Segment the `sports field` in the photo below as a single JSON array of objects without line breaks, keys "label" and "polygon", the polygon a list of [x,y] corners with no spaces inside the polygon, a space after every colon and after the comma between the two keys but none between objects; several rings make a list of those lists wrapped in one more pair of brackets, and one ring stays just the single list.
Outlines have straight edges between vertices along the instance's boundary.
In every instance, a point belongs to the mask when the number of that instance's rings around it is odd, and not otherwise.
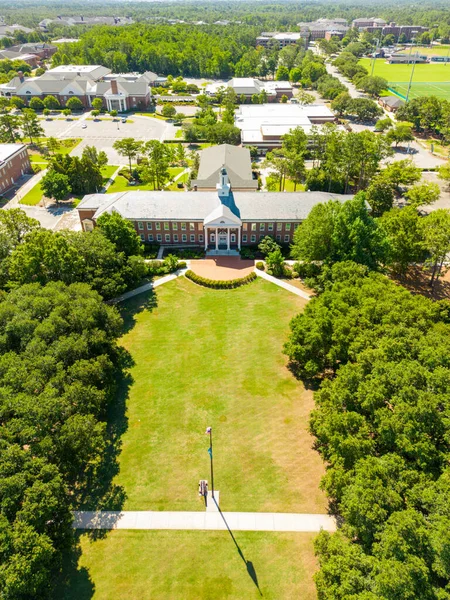
[{"label": "sports field", "polygon": [[[428,63],[415,65],[413,80],[410,94],[410,98],[428,95],[433,95],[442,98],[446,98],[450,99],[450,63]],[[389,87],[401,97],[405,97],[411,75],[413,65],[409,64],[388,64],[384,58],[375,60],[374,75],[384,77],[391,85]],[[359,62],[368,69],[370,74],[372,71],[372,63],[371,59],[363,59]]]}]

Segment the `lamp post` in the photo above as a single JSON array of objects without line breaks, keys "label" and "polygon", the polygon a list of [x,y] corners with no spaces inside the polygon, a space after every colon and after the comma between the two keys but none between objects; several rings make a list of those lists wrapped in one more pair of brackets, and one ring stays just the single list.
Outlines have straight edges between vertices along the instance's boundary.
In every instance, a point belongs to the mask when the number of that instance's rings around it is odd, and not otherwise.
[{"label": "lamp post", "polygon": [[209,435],[210,445],[208,449],[208,452],[210,456],[211,481],[211,485],[212,497],[214,500],[214,482],[213,461],[213,448],[212,431],[212,427],[207,427],[205,434]]},{"label": "lamp post", "polygon": [[[409,82],[406,96],[405,101],[407,103],[409,99],[409,96],[412,84],[413,77],[414,75],[415,67],[417,60],[418,56],[418,52],[416,51],[414,58],[411,74]],[[413,48],[415,42],[415,38],[413,36],[412,40],[412,44],[410,50],[410,57],[412,52],[412,46]],[[416,31],[412,31],[413,34],[417,33]]]}]

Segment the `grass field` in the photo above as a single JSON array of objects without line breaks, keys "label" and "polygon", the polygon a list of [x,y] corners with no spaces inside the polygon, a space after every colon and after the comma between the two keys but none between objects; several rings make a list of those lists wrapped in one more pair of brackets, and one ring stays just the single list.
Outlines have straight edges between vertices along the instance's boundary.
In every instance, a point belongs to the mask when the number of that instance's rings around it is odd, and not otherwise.
[{"label": "grass field", "polygon": [[79,570],[67,568],[65,582],[58,587],[54,600],[110,600],[114,598],[122,600],[249,600],[263,597],[267,600],[315,600],[316,594],[312,576],[317,567],[313,552],[313,541],[315,534],[240,532],[234,533],[235,543],[229,532],[143,531],[115,531],[107,534],[105,538],[92,541],[86,534],[81,537],[82,554],[79,563]]},{"label": "grass field", "polygon": [[[284,189],[281,191],[291,192],[295,191],[299,192],[305,190],[305,186],[303,184],[299,184],[295,185],[293,181],[287,178],[284,182]],[[279,191],[279,181],[272,177],[266,177],[266,187],[269,189],[273,189],[273,191]]]},{"label": "grass field", "polygon": [[[150,191],[154,190],[153,184],[149,184],[129,185],[128,181],[124,176],[118,175],[110,187],[108,188],[107,193],[112,193],[130,191]],[[168,170],[171,178],[173,178],[184,170],[182,167],[170,167]],[[173,187],[172,184],[169,188],[170,190],[177,191],[176,184]]]},{"label": "grass field", "polygon": [[[431,56],[448,56],[450,47],[449,45],[439,45],[437,46],[414,46],[412,49],[412,53],[418,52],[420,54]],[[410,48],[409,49],[409,45],[404,52],[409,52]]]},{"label": "grass field", "polygon": [[303,308],[305,301],[261,279],[239,289],[218,291],[200,287],[182,278],[158,288],[155,310],[135,313],[146,299],[144,295],[127,302],[125,316],[131,327],[122,339],[122,344],[131,353],[134,363],[130,373],[133,380],[127,402],[127,430],[122,437],[123,447],[119,457],[120,472],[113,483],[124,487],[127,498],[123,508],[127,510],[204,510],[197,492],[198,479],[209,478],[209,460],[205,427],[210,425],[214,427],[215,485],[221,492],[221,508],[230,511],[265,511],[318,513],[326,511],[326,500],[318,485],[324,468],[318,455],[312,448],[312,439],[307,430],[308,417],[313,405],[312,392],[304,390],[286,368],[286,358],[282,353],[290,319]]}]

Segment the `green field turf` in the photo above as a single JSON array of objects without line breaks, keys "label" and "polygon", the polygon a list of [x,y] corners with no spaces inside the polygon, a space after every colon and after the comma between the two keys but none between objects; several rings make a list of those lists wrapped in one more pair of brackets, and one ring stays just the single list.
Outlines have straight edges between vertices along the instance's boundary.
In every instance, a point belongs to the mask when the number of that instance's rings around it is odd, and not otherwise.
[{"label": "green field turf", "polygon": [[[415,66],[413,82],[446,82],[450,81],[450,63],[437,63],[435,64],[428,63],[424,64],[418,64]],[[408,82],[410,78],[412,66],[411,64],[408,65],[388,64],[385,59],[376,59],[374,71],[374,75],[383,77],[389,81],[398,82]],[[371,74],[371,59],[363,59],[359,62],[368,69]]]},{"label": "green field turf", "polygon": [[[412,53],[417,52],[424,55],[431,56],[447,56],[449,52],[450,46],[446,45],[438,46],[418,46],[412,48]],[[408,46],[404,52],[409,52],[410,48]]]},{"label": "green field turf", "polygon": [[408,94],[409,82],[390,82],[389,87],[389,91],[405,100],[408,95],[409,99],[425,96],[435,96],[442,99],[450,99],[450,82],[415,82],[413,81],[410,88],[409,94]]},{"label": "green field turf", "polygon": [[296,533],[233,532],[234,540],[229,532],[194,531],[113,531],[93,542],[87,534],[81,537],[81,554],[79,562],[66,560],[63,576],[52,600],[264,600],[313,600],[317,598],[313,578],[317,565],[313,551],[313,540],[317,534]]},{"label": "green field turf", "polygon": [[320,457],[312,448],[313,441],[307,430],[309,415],[313,402],[311,391],[306,391],[287,369],[287,359],[281,351],[288,334],[290,319],[304,307],[304,300],[268,282],[259,279],[247,286],[231,290],[216,291],[198,286],[183,277],[158,288],[155,300],[157,305],[152,311],[144,310],[132,316],[146,300],[145,294],[128,301],[125,307],[127,321],[132,318],[132,326],[120,341],[132,356],[134,364],[130,371],[132,381],[127,400],[127,429],[122,438],[123,445],[119,458],[120,471],[113,483],[123,487],[126,497],[124,510],[204,510],[197,492],[198,479],[209,478],[208,442],[204,429],[210,425],[214,427],[215,485],[221,492],[222,510],[241,511],[326,513],[326,498],[319,488],[320,479],[324,472]]}]

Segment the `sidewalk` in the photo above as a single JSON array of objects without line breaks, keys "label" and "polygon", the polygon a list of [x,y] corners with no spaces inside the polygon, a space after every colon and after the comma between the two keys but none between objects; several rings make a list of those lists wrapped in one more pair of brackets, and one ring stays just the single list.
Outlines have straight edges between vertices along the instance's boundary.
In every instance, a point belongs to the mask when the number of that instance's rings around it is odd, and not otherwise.
[{"label": "sidewalk", "polygon": [[302,290],[286,282],[276,278],[268,274],[264,271],[255,268],[255,273],[259,276],[284,289],[305,299],[310,301],[311,296]]},{"label": "sidewalk", "polygon": [[336,522],[333,516],[322,514],[278,513],[214,512],[182,512],[160,511],[103,511],[99,512],[83,511],[74,511],[73,529],[101,529],[110,530],[114,529],[133,530],[211,530],[222,531],[228,529],[234,531],[308,532],[336,531]]},{"label": "sidewalk", "polygon": [[177,278],[185,273],[187,269],[182,269],[180,270],[156,280],[148,283],[135,289],[125,293],[120,296],[107,302],[113,304],[118,303],[155,288]]}]

